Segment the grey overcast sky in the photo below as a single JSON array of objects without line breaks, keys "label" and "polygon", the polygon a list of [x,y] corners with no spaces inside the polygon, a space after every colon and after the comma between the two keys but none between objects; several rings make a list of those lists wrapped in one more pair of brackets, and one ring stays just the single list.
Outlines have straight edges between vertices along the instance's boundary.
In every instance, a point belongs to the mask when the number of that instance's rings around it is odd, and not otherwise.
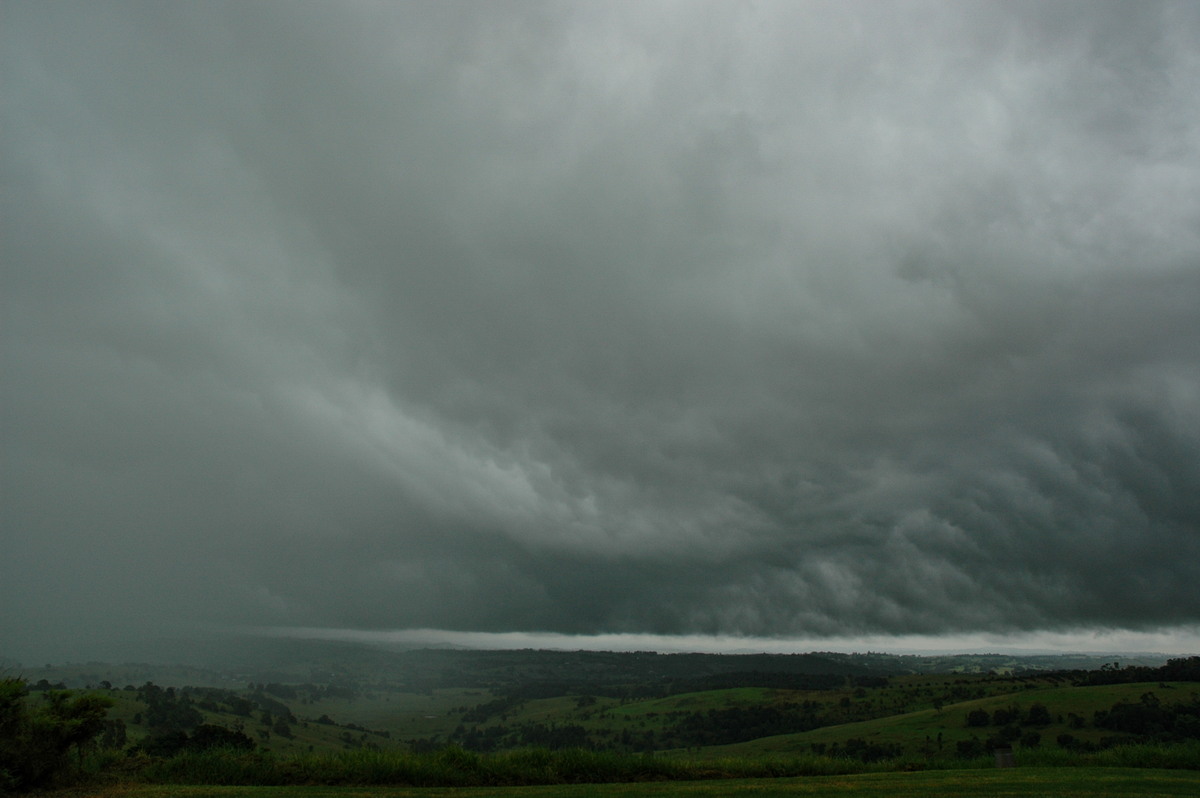
[{"label": "grey overcast sky", "polygon": [[1193,635],[1200,624],[1200,4],[1192,2],[139,2],[3,0],[0,20],[3,494],[0,557],[0,653],[23,658],[176,631],[248,628],[491,633],[820,639],[1124,633]]}]

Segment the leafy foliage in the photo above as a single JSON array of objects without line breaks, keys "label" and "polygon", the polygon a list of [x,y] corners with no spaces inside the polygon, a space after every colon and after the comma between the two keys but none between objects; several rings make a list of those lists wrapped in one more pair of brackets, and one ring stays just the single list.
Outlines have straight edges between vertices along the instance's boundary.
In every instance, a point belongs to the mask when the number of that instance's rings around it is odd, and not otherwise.
[{"label": "leafy foliage", "polygon": [[1097,712],[1094,719],[1095,725],[1105,729],[1143,737],[1165,740],[1200,739],[1200,700],[1194,699],[1189,703],[1181,703],[1173,705],[1164,705],[1152,691],[1141,696],[1138,702],[1119,702],[1106,711]]},{"label": "leafy foliage", "polygon": [[83,749],[105,730],[105,715],[112,702],[104,697],[90,694],[74,695],[67,691],[51,690],[42,692],[43,702],[33,705],[27,700],[28,690],[23,680],[10,678],[0,681],[0,788],[11,790],[25,789],[46,784],[69,769],[69,752],[74,748],[81,757]]},{"label": "leafy foliage", "polygon": [[189,734],[182,731],[171,731],[148,737],[138,746],[138,750],[150,756],[159,757],[170,757],[184,751],[196,752],[214,749],[227,749],[241,751],[251,751],[257,746],[252,739],[239,730],[234,730],[213,724],[200,724]]}]

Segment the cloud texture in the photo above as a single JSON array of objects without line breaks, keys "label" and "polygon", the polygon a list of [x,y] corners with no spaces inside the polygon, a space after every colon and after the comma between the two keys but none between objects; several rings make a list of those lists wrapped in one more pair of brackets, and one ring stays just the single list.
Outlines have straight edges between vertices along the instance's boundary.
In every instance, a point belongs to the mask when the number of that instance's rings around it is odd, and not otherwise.
[{"label": "cloud texture", "polygon": [[9,2],[2,31],[3,482],[0,639],[17,654],[64,639],[150,634],[199,625],[793,636],[1165,627],[1200,622],[1200,8],[1193,3],[567,3]]}]

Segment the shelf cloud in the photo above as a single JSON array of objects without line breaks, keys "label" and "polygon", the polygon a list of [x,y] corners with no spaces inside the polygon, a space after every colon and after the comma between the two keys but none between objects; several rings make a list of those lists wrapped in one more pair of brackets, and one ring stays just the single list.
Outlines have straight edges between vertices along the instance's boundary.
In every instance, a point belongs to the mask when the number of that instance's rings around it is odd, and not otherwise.
[{"label": "shelf cloud", "polygon": [[0,193],[3,324],[0,654],[35,657],[54,647],[210,628],[441,629],[448,633],[804,638],[1145,632],[1200,625],[1200,6],[1186,2],[351,3],[15,2],[5,3]]}]

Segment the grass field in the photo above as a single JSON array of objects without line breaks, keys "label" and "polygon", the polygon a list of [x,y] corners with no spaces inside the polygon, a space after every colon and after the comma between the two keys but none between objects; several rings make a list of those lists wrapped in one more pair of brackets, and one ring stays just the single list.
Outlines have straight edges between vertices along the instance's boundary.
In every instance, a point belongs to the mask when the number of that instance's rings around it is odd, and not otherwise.
[{"label": "grass field", "polygon": [[1180,683],[1161,685],[1155,682],[1084,687],[1056,687],[1022,691],[952,704],[940,710],[928,709],[860,722],[826,727],[807,732],[762,738],[742,743],[705,748],[704,755],[715,757],[736,756],[789,755],[810,751],[812,744],[830,744],[852,738],[899,745],[907,755],[938,753],[937,741],[941,736],[942,748],[951,753],[956,742],[973,737],[986,737],[995,727],[971,728],[965,724],[966,714],[975,708],[990,712],[1015,705],[1024,714],[1034,702],[1049,706],[1054,719],[1049,725],[1037,729],[1041,735],[1043,748],[1053,747],[1057,734],[1069,733],[1081,740],[1094,742],[1111,733],[1094,727],[1074,728],[1067,722],[1070,712],[1088,718],[1098,709],[1108,708],[1119,701],[1136,703],[1144,693],[1153,693],[1165,703],[1192,701],[1196,691],[1196,684]]},{"label": "grass field", "polygon": [[369,728],[389,730],[395,739],[426,738],[438,735],[445,737],[458,725],[461,713],[453,710],[462,706],[471,706],[489,700],[492,696],[484,690],[464,689],[439,689],[421,693],[390,691],[379,691],[352,699],[329,699],[292,707],[297,714],[315,718],[326,713],[340,723],[355,723]]},{"label": "grass field", "polygon": [[235,787],[152,785],[119,785],[82,792],[62,792],[51,794],[56,798],[275,798],[437,798],[444,795],[465,798],[632,798],[735,796],[770,798],[789,796],[837,796],[843,798],[952,798],[958,796],[1077,798],[1186,796],[1192,798],[1200,793],[1200,771],[1078,767],[1074,768],[1027,768],[867,774],[846,776],[620,784],[596,784],[500,788],[321,787]]}]

